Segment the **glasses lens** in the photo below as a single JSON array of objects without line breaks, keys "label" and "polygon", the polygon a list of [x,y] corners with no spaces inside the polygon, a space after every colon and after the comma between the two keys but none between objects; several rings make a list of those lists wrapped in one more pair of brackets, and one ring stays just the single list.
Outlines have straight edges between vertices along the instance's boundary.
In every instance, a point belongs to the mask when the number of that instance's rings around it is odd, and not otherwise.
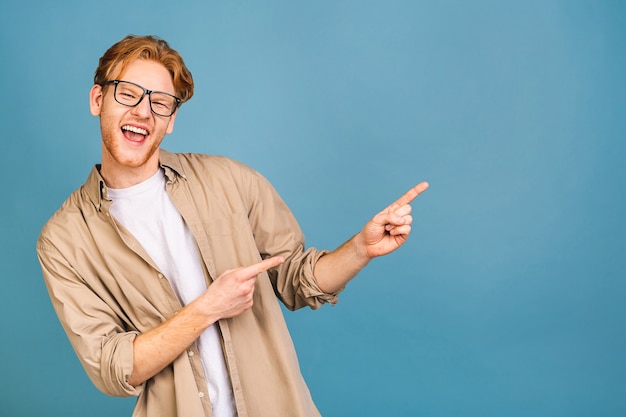
[{"label": "glasses lens", "polygon": [[172,115],[176,107],[176,98],[173,96],[166,93],[158,92],[152,92],[150,98],[151,107],[153,112],[159,115],[166,116]]},{"label": "glasses lens", "polygon": [[127,82],[119,81],[116,87],[115,94],[115,99],[120,103],[124,105],[131,106],[137,105],[142,98],[144,94],[144,90],[140,87]]}]

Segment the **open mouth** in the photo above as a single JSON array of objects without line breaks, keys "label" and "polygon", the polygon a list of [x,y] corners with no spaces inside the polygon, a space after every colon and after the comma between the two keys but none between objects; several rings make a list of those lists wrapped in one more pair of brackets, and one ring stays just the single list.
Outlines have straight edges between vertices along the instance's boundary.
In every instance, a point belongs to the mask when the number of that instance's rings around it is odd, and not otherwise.
[{"label": "open mouth", "polygon": [[135,126],[129,125],[125,125],[121,128],[124,135],[128,140],[135,141],[143,141],[148,134],[147,130]]}]

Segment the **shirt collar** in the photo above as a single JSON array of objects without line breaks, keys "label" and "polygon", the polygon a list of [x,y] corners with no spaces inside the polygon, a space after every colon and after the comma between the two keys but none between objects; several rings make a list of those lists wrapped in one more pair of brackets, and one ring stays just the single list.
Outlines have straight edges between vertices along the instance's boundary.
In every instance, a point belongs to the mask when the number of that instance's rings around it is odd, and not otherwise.
[{"label": "shirt collar", "polygon": [[[99,212],[102,208],[103,202],[110,201],[108,198],[106,185],[100,173],[101,164],[96,164],[92,169],[85,183],[84,188],[89,198]],[[171,152],[159,149],[159,164],[164,170],[168,182],[174,182],[181,178],[186,179],[182,166],[176,154]]]},{"label": "shirt collar", "polygon": [[164,169],[166,177],[168,182],[172,182],[176,181],[180,177],[186,179],[183,169],[177,154],[167,151],[160,149],[159,154],[160,158],[159,162],[161,167]]}]

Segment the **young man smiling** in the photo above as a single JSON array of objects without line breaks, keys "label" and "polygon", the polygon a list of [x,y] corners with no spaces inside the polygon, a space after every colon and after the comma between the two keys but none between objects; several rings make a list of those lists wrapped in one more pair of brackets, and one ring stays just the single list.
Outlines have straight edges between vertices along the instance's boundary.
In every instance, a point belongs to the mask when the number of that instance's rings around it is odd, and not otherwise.
[{"label": "young man smiling", "polygon": [[[178,103],[174,100],[172,105],[174,113],[167,117],[152,112],[151,96],[133,107],[127,107],[116,102],[113,94],[104,94],[105,89],[121,89],[120,84],[106,83],[93,85],[90,94],[90,111],[95,116],[100,116],[102,143],[102,165],[100,173],[110,188],[124,188],[142,182],[154,174],[158,168],[159,147],[165,135],[173,132]],[[163,65],[156,61],[140,59],[127,63],[122,79],[133,80],[139,86],[145,86],[153,91],[169,93],[175,98],[176,93],[170,73]],[[115,93],[129,96],[133,91]]]},{"label": "young man smiling", "polygon": [[174,154],[159,148],[164,137],[173,131],[179,106],[193,96],[193,80],[180,55],[164,41],[154,37],[128,36],[108,49],[99,62],[90,96],[90,112],[101,119],[102,162],[93,168],[85,184],[73,193],[43,228],[36,248],[54,308],[85,370],[96,386],[108,395],[139,396],[133,416],[217,416],[294,417],[319,415],[299,370],[296,355],[276,297],[290,310],[337,302],[337,294],[372,258],[390,253],[403,244],[411,231],[411,201],[429,186],[421,182],[373,218],[359,232],[334,251],[305,248],[304,237],[294,217],[268,181],[252,169],[228,158],[194,154]]}]

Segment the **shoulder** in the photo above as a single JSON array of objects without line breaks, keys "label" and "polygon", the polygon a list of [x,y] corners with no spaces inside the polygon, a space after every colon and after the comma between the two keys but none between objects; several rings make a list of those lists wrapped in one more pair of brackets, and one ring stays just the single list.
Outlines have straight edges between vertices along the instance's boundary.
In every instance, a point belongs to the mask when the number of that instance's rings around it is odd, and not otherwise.
[{"label": "shoulder", "polygon": [[242,201],[248,205],[262,200],[275,199],[279,198],[276,191],[270,181],[256,170],[245,164],[229,157],[194,153],[175,153],[164,152],[161,156],[162,166],[171,163],[170,168],[175,170],[180,175],[185,178],[185,182],[193,195],[206,195],[209,199],[213,198],[221,200],[236,201]]},{"label": "shoulder", "polygon": [[263,178],[256,170],[245,164],[239,161],[229,157],[217,155],[211,155],[196,153],[173,153],[161,150],[161,163],[169,166],[187,178],[196,178],[200,179],[204,182],[220,182],[229,181],[240,182],[259,181]]},{"label": "shoulder", "polygon": [[95,214],[96,209],[86,194],[85,185],[82,185],[80,188],[71,193],[68,197],[51,217],[47,221],[42,228],[37,243],[38,249],[46,250],[57,246],[62,240],[71,243],[78,233],[84,231],[87,226],[87,219],[91,217]]},{"label": "shoulder", "polygon": [[102,203],[101,193],[101,189],[104,183],[103,180],[99,174],[97,166],[94,166],[88,176],[85,182],[77,189],[71,193],[53,215],[47,220],[40,233],[38,240],[38,246],[44,246],[48,247],[57,246],[53,243],[66,241],[69,245],[80,235],[89,234],[89,230],[95,221],[100,221],[99,214]]}]

